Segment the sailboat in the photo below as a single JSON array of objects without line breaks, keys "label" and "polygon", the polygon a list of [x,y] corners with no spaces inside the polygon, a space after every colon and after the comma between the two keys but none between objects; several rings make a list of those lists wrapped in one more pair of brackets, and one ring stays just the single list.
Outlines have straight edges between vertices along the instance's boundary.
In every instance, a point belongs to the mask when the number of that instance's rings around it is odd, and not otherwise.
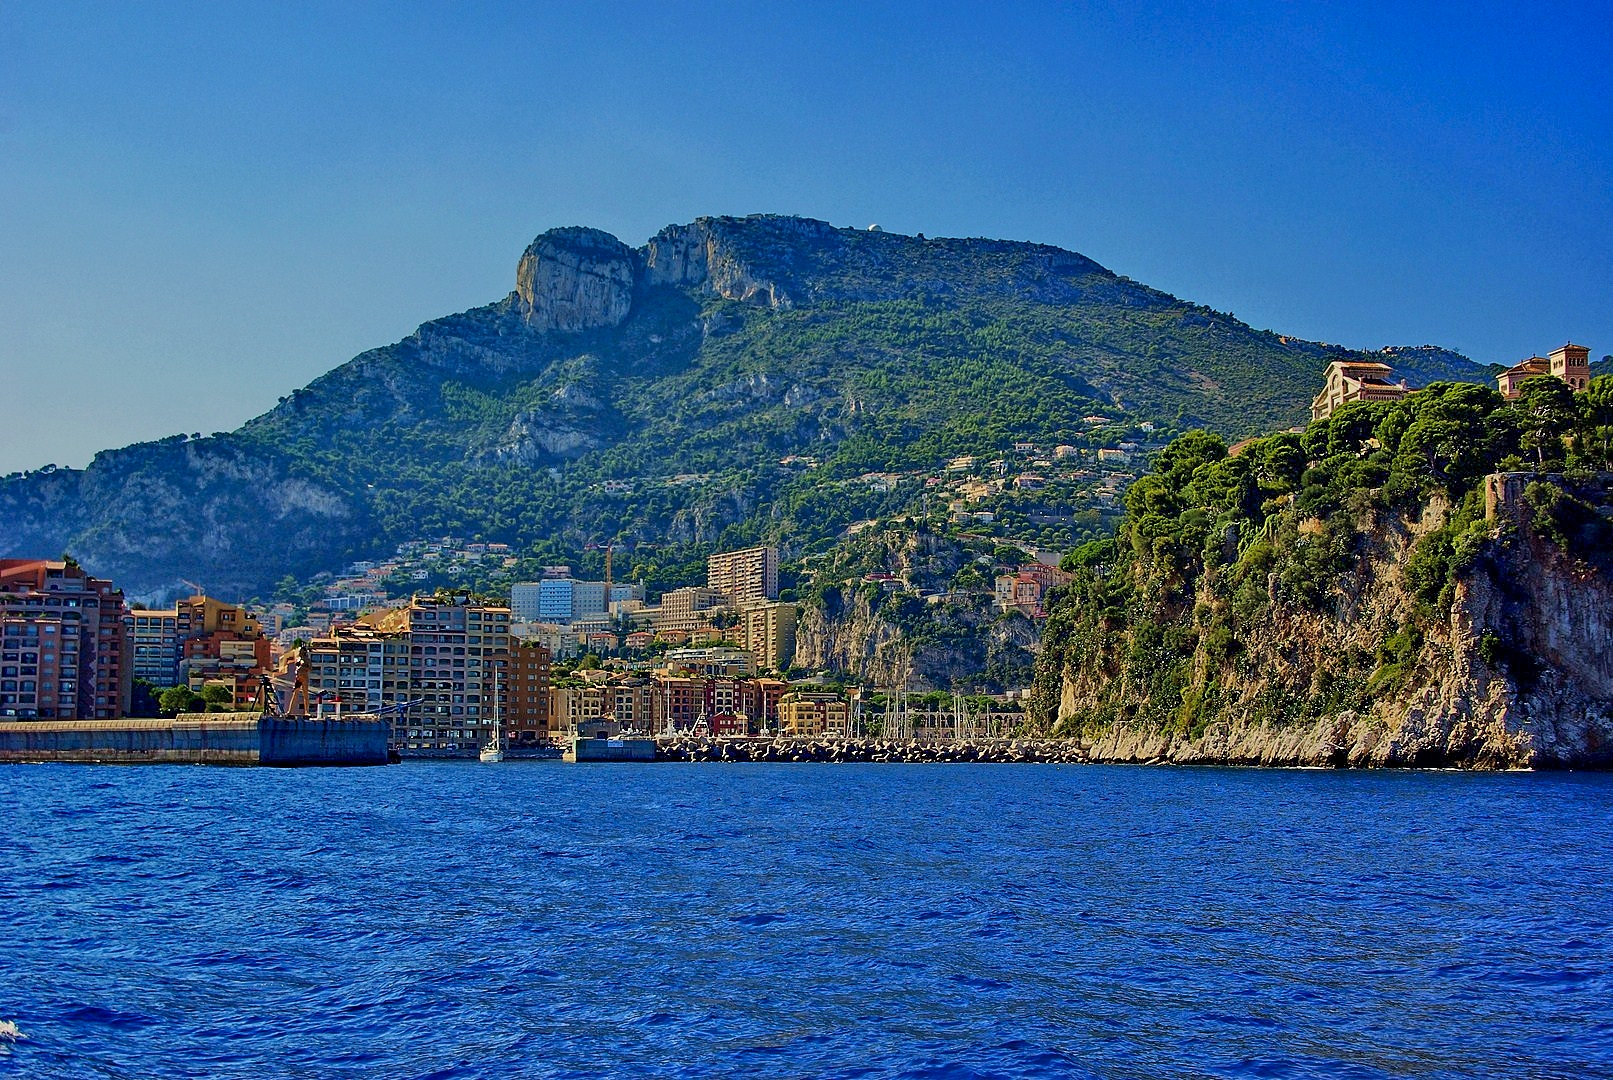
[{"label": "sailboat", "polygon": [[480,748],[479,760],[484,763],[498,763],[503,761],[502,732],[502,722],[499,699],[499,672],[495,668],[493,702],[494,724],[490,740]]}]

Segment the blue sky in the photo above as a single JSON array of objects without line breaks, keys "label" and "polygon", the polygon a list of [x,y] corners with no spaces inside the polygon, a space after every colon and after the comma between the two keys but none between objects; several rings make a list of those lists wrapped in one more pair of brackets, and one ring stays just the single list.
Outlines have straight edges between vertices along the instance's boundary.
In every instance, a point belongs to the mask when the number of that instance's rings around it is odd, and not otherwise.
[{"label": "blue sky", "polygon": [[83,463],[98,449],[177,432],[228,430],[358,351],[401,338],[423,321],[504,296],[530,237],[554,225],[594,224],[632,243],[703,213],[787,212],[901,231],[1030,239],[1079,250],[1118,272],[1277,331],[1359,347],[1438,342],[1485,361],[1511,361],[1571,339],[1613,354],[1613,22],[1598,5],[1236,4],[442,4],[86,5],[0,1],[0,366],[11,407],[0,430],[0,470]]}]

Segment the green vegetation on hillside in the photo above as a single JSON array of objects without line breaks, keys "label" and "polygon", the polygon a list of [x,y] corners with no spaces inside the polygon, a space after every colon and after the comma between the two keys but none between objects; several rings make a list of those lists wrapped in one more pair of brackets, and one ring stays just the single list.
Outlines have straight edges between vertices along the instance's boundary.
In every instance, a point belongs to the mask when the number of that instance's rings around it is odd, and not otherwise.
[{"label": "green vegetation on hillside", "polygon": [[[1091,448],[1134,436],[1144,421],[1166,434],[1206,426],[1235,437],[1300,421],[1328,359],[1357,354],[1252,329],[1229,315],[1170,297],[1053,247],[985,240],[936,240],[840,229],[794,218],[761,217],[707,221],[730,267],[784,299],[777,308],[720,295],[710,287],[637,282],[626,321],[585,331],[544,333],[528,325],[517,296],[429,323],[399,343],[369,351],[296,392],[237,432],[205,438],[177,437],[101,454],[89,468],[0,479],[0,542],[14,550],[74,550],[137,593],[196,579],[223,593],[264,593],[287,572],[305,578],[420,536],[457,534],[510,543],[522,551],[550,541],[571,552],[591,544],[715,546],[770,538],[805,547],[895,508],[887,494],[832,486],[864,472],[926,467],[957,454],[999,453],[1019,440]],[[1437,350],[1416,361],[1431,370],[1465,363]],[[1094,522],[1064,524],[1069,541]]]}]

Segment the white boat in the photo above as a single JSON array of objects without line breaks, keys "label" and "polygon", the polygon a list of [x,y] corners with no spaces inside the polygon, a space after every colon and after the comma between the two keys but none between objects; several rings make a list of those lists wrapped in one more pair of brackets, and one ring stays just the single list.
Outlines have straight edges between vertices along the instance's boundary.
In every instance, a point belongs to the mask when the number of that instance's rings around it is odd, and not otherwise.
[{"label": "white boat", "polygon": [[479,754],[479,760],[484,763],[499,763],[504,760],[502,744],[502,727],[499,703],[499,673],[495,668],[493,703],[494,723],[492,735],[488,742],[481,747]]}]

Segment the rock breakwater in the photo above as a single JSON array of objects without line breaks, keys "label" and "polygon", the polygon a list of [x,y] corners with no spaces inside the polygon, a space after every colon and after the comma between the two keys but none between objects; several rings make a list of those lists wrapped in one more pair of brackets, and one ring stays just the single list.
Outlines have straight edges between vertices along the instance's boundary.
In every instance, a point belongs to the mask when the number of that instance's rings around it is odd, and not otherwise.
[{"label": "rock breakwater", "polygon": [[1076,763],[1088,760],[1080,744],[1071,739],[893,740],[875,739],[709,738],[685,737],[659,741],[657,751],[657,761],[730,762],[915,763]]}]

